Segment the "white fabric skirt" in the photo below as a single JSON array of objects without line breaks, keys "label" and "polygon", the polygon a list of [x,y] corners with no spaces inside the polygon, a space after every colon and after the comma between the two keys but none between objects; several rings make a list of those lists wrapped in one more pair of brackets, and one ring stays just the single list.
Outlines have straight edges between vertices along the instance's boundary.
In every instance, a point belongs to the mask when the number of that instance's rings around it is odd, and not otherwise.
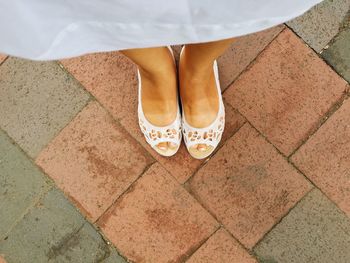
[{"label": "white fabric skirt", "polygon": [[0,53],[36,60],[51,60],[79,56],[87,53],[127,49],[131,48],[150,47],[213,41],[247,34],[263,30],[290,20],[302,14],[322,0],[179,0],[172,1],[160,0],[0,0]]}]

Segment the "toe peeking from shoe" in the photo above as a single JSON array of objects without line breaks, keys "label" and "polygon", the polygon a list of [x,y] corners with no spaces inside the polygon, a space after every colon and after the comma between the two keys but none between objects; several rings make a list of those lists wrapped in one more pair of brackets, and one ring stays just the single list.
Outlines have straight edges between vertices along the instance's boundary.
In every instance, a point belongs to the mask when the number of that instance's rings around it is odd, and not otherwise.
[{"label": "toe peeking from shoe", "polygon": [[[182,104],[182,131],[185,144],[191,156],[197,159],[202,159],[207,157],[214,152],[215,149],[218,145],[221,139],[225,125],[225,109],[221,94],[221,90],[220,85],[219,78],[217,61],[215,60],[213,64],[213,67],[216,84],[219,100],[219,110],[216,118],[211,124],[206,127],[202,128],[196,128],[190,125],[186,120],[184,113],[184,108]],[[183,47],[180,53],[180,57],[181,59],[181,54],[184,48]]]},{"label": "toe peeking from shoe", "polygon": [[[147,120],[143,112],[141,98],[141,77],[138,69],[138,79],[139,83],[138,88],[138,113],[139,125],[142,132],[148,144],[158,153],[163,156],[171,156],[175,154],[179,148],[182,139],[181,126],[181,114],[178,106],[177,110],[177,114],[176,118],[173,123],[169,125],[161,127],[154,125]],[[175,63],[174,55],[169,45],[168,47],[173,56],[174,62]]]}]

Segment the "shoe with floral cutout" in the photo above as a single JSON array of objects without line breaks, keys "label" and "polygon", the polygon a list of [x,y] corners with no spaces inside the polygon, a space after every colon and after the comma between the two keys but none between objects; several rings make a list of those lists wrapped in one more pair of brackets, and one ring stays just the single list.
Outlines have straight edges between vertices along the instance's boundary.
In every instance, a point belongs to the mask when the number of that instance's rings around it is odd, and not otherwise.
[{"label": "shoe with floral cutout", "polygon": [[[217,115],[215,120],[211,124],[206,127],[202,128],[198,128],[194,127],[187,123],[184,112],[184,108],[180,99],[182,107],[182,131],[185,144],[187,149],[191,156],[197,159],[203,159],[207,157],[214,152],[220,141],[224,130],[225,124],[225,111],[224,104],[222,98],[220,85],[219,81],[217,61],[215,60],[213,64],[213,67],[216,85],[219,101],[219,107]],[[204,150],[194,147],[199,144],[205,144],[206,148]],[[183,52],[185,46],[183,46],[180,53],[180,59]]]},{"label": "shoe with floral cutout", "polygon": [[[137,70],[138,80],[138,119],[140,128],[148,144],[158,153],[163,156],[171,156],[175,154],[178,150],[182,139],[181,126],[181,115],[179,105],[177,105],[177,114],[175,120],[170,124],[166,126],[158,126],[154,125],[147,120],[143,112],[141,98],[141,76],[138,68]],[[171,148],[168,146],[166,150],[164,150],[157,146],[158,144],[164,142],[170,142],[178,146]],[[170,46],[167,46],[172,54],[174,63],[176,63],[173,52]],[[177,100],[178,102],[178,95]]]}]

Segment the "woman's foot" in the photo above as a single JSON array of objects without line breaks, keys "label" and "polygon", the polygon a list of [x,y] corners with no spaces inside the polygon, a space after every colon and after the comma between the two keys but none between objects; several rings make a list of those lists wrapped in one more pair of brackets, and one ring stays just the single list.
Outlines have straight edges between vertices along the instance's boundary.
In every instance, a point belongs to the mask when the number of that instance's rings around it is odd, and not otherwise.
[{"label": "woman's foot", "polygon": [[[198,128],[203,128],[208,126],[216,120],[219,109],[219,100],[213,68],[213,62],[208,63],[208,65],[203,65],[199,67],[194,67],[190,57],[186,56],[186,49],[184,47],[179,64],[179,78],[181,99],[185,116],[186,116],[186,122],[193,127]],[[193,147],[202,152],[211,151],[212,146],[204,144],[195,144]]]},{"label": "woman's foot", "polygon": [[[162,59],[163,63],[156,71],[150,72],[141,68],[139,70],[142,81],[141,95],[142,109],[146,119],[152,124],[156,126],[166,126],[174,122],[177,112],[178,105],[177,96],[177,84],[176,67],[170,50],[166,47],[164,47],[164,51]],[[178,148],[177,144],[170,142],[162,142],[156,145],[160,151],[165,152],[169,149],[172,150]]]}]

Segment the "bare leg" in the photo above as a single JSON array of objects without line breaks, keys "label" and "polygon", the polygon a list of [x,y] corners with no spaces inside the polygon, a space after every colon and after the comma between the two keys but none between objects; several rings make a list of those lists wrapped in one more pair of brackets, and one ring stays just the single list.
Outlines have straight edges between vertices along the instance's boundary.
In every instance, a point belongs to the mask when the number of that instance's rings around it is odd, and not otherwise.
[{"label": "bare leg", "polygon": [[[212,42],[193,44],[187,44],[181,57],[179,64],[179,71],[180,93],[184,108],[186,119],[191,126],[199,128],[205,127],[212,123],[215,119],[217,114],[219,105],[213,69],[213,63],[233,42],[235,38],[226,39]],[[197,149],[206,149],[206,144],[196,144]]]},{"label": "bare leg", "polygon": [[[176,118],[177,102],[176,98],[177,86],[176,65],[175,65],[171,54],[167,47],[155,47],[153,48],[146,48],[122,50],[120,52],[132,60],[139,68],[142,81],[142,103],[144,114],[148,121],[157,126],[165,126],[173,122]],[[166,151],[167,147],[176,148],[176,144],[164,142],[158,144],[158,148]]]}]

